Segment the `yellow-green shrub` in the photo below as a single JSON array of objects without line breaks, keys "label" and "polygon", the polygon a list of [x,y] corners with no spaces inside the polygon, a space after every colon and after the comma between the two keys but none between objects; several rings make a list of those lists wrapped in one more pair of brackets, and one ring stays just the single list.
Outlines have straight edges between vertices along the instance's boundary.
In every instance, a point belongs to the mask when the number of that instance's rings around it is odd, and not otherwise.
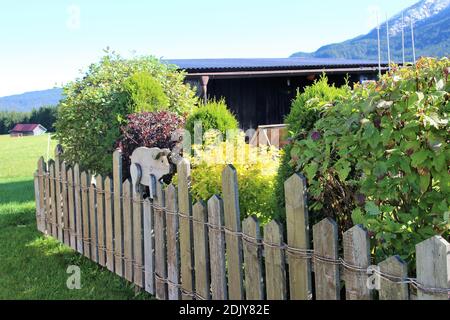
[{"label": "yellow-green shrub", "polygon": [[[207,200],[214,195],[221,195],[222,172],[227,164],[233,164],[237,171],[240,209],[242,218],[254,215],[260,218],[261,223],[268,222],[274,215],[276,208],[275,199],[273,195],[275,190],[275,179],[279,164],[279,154],[277,149],[266,149],[256,148],[245,144],[243,136],[240,136],[241,139],[237,139],[232,142],[223,142],[216,144],[212,144],[208,142],[203,146],[194,146],[196,153],[195,157],[191,157],[192,170],[191,175],[191,191],[194,201],[201,200]],[[227,159],[226,154],[226,149],[233,150],[234,156]]]}]

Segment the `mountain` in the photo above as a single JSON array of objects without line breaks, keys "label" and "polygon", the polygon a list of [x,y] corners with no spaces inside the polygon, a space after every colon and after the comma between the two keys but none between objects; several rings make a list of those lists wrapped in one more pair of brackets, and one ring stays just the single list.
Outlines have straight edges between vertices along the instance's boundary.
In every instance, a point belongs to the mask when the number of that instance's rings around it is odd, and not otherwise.
[{"label": "mountain", "polygon": [[0,110],[17,111],[26,112],[30,111],[34,108],[38,108],[42,106],[52,105],[56,105],[61,100],[63,93],[62,88],[56,88],[40,91],[29,92],[17,95],[8,96],[4,97],[0,97]]},{"label": "mountain", "polygon": [[[412,46],[412,35],[410,26],[412,20],[414,27],[414,35],[416,51],[416,56],[433,56],[437,57],[448,56],[450,53],[450,0],[423,0],[404,10],[405,56],[407,61],[413,61]],[[354,59],[369,59],[378,60],[378,50],[377,29],[375,28],[369,32],[369,33],[341,43],[327,45],[322,47],[315,52],[311,53],[297,52],[291,57],[341,58]],[[400,13],[389,20],[389,27],[391,56],[394,62],[402,62],[402,13]],[[386,61],[388,56],[387,51],[387,30],[385,22],[380,28],[382,55],[382,60]]]}]

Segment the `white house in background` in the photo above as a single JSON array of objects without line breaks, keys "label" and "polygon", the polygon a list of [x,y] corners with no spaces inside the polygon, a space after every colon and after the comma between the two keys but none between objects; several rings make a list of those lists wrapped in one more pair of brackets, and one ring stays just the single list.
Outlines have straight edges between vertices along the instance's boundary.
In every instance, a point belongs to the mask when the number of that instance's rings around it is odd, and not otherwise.
[{"label": "white house in background", "polygon": [[47,132],[46,128],[39,124],[16,124],[14,128],[9,132],[11,137],[32,136],[38,136],[43,134]]}]

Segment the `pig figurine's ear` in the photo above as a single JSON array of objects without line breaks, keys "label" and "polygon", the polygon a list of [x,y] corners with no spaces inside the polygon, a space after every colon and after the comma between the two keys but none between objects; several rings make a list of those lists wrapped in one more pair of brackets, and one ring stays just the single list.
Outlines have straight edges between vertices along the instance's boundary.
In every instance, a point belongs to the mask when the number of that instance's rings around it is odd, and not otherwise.
[{"label": "pig figurine's ear", "polygon": [[159,160],[162,156],[166,156],[167,157],[171,153],[170,149],[163,149],[158,153],[156,154],[154,158],[155,160]]}]

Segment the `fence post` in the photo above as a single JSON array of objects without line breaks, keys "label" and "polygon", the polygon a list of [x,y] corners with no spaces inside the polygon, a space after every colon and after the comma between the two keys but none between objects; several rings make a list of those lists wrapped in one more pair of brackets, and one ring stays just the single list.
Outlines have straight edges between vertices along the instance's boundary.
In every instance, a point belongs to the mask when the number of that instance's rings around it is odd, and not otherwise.
[{"label": "fence post", "polygon": [[243,234],[249,238],[243,241],[243,249],[245,269],[245,277],[246,299],[249,300],[264,300],[264,286],[262,270],[262,249],[259,242],[261,239],[259,220],[255,216],[251,216],[244,220],[242,224]]},{"label": "fence post", "polygon": [[77,250],[80,254],[84,254],[83,241],[83,215],[82,211],[83,209],[82,205],[81,188],[81,182],[80,169],[78,164],[75,164],[74,169],[74,173],[75,195],[75,212],[76,228],[77,246]]},{"label": "fence post", "polygon": [[193,209],[193,214],[194,222],[193,226],[194,232],[194,245],[195,269],[196,293],[206,300],[210,300],[210,275],[208,242],[207,225],[206,227],[208,214],[207,209],[204,203],[200,201],[196,203]]},{"label": "fence post", "polygon": [[118,276],[123,276],[123,258],[122,219],[122,203],[121,199],[122,195],[122,154],[120,150],[115,150],[113,154],[113,177],[114,207],[114,239],[115,261],[115,271]]},{"label": "fence post", "polygon": [[156,297],[159,300],[167,300],[168,297],[167,292],[167,262],[166,239],[165,235],[166,223],[164,208],[165,204],[165,192],[163,188],[163,184],[160,182],[156,182],[156,198],[154,203],[155,207],[154,211],[155,215],[154,219],[155,229],[155,259]]},{"label": "fence post", "polygon": [[49,195],[51,206],[51,236],[56,239],[57,237],[57,218],[56,197],[55,176],[55,163],[53,160],[49,160],[50,184],[50,190]]},{"label": "fence post", "polygon": [[92,182],[92,176],[89,176],[89,224],[90,234],[91,256],[91,260],[98,263],[97,246],[97,239],[96,216],[96,186]]},{"label": "fence post", "polygon": [[105,227],[106,239],[106,265],[108,269],[112,272],[114,272],[114,223],[113,218],[114,220],[114,214],[113,197],[111,192],[112,190],[112,183],[110,178],[106,177],[104,184],[105,198],[105,223],[106,229]]},{"label": "fence post", "polygon": [[[371,300],[371,294],[368,285],[368,274],[363,270],[368,268],[370,264],[370,240],[367,231],[362,226],[358,225],[344,233],[344,259],[347,264],[351,266],[351,268],[346,268],[344,274],[346,289],[346,300]],[[361,269],[360,271],[353,268]]]},{"label": "fence post", "polygon": [[[442,236],[436,236],[421,243],[416,246],[417,276],[418,282],[423,286],[429,288],[446,289],[450,289],[450,245]],[[450,292],[435,293],[426,291],[424,288],[418,288],[418,300],[448,300],[450,297]]]},{"label": "fence post", "polygon": [[91,242],[90,234],[90,230],[89,207],[89,192],[90,178],[87,173],[83,171],[81,174],[81,183],[82,205],[82,210],[83,218],[82,216],[83,226],[83,253],[87,258],[91,258],[90,247],[90,240]]},{"label": "fence post", "polygon": [[122,201],[123,209],[123,246],[125,266],[125,279],[129,281],[129,282],[133,282],[133,259],[132,252],[133,248],[132,217],[132,198],[131,200],[132,185],[128,179],[123,184],[123,197]]},{"label": "fence post", "polygon": [[[180,216],[180,244],[182,292],[192,293],[194,290],[194,258],[192,250],[193,244],[192,224],[191,220],[192,216],[191,198],[189,189],[191,180],[191,169],[189,161],[183,158],[177,166],[178,178],[178,197]],[[185,299],[193,299],[190,295],[183,293],[182,298]]]},{"label": "fence post", "polygon": [[178,233],[179,231],[178,203],[178,197],[177,190],[171,183],[166,190],[166,224],[167,248],[167,264],[169,284],[168,287],[168,296],[169,300],[180,300],[181,297],[179,288],[173,284],[179,285],[180,281],[180,258]]},{"label": "fence post", "polygon": [[97,200],[97,231],[98,253],[98,261],[100,265],[105,266],[106,264],[106,259],[105,252],[106,254],[105,239],[105,204],[104,197],[105,199],[104,184],[103,176],[99,175],[96,178]]},{"label": "fence post", "polygon": [[267,300],[286,300],[287,298],[285,262],[285,258],[284,249],[280,247],[284,244],[281,224],[273,220],[264,227],[265,255],[266,277],[266,284]]},{"label": "fence post", "polygon": [[68,212],[69,210],[68,219],[68,223],[70,239],[70,247],[74,249],[75,250],[77,250],[76,237],[76,230],[75,207],[74,188],[74,183],[73,168],[69,168],[67,175],[67,179],[68,183],[67,182],[68,194]]},{"label": "fence post", "polygon": [[49,236],[53,235],[52,234],[52,200],[51,187],[50,172],[51,170],[50,165],[51,161],[48,161],[47,165],[47,169],[45,173],[45,179],[44,183],[45,187],[45,222],[46,234]]},{"label": "fence post", "polygon": [[69,221],[68,194],[67,171],[67,167],[66,162],[63,161],[61,164],[61,186],[62,190],[61,194],[62,198],[62,210],[63,218],[62,216],[63,226],[63,232],[64,244],[68,246],[70,246],[70,231],[69,226],[70,228]]},{"label": "fence post", "polygon": [[134,264],[134,283],[141,288],[145,287],[144,286],[144,275],[143,271],[144,267],[143,254],[143,227],[142,223],[143,209],[143,197],[141,191],[137,192],[136,188],[132,187],[133,195],[133,208],[132,212],[133,220],[133,242]]},{"label": "fence post", "polygon": [[36,223],[37,229],[39,232],[43,232],[41,220],[41,215],[40,200],[41,196],[39,188],[39,172],[35,171],[33,175],[34,179],[33,178],[34,183],[35,201],[35,209]]},{"label": "fence post", "polygon": [[[317,260],[315,260],[314,268],[315,280],[315,292],[316,300],[340,300],[340,287],[339,266],[335,264],[331,264]],[[338,252],[338,226],[334,220],[326,218],[313,227],[313,237],[314,251],[317,255],[325,257],[335,261],[339,259]]]},{"label": "fence post", "polygon": [[228,287],[230,300],[244,300],[243,275],[243,270],[242,265],[243,261],[242,252],[242,238],[233,233],[237,233],[241,232],[240,210],[237,178],[237,174],[235,169],[232,165],[228,165],[224,170],[222,174],[222,188],[224,208],[225,226],[229,232],[225,233],[228,268]]},{"label": "fence post", "polygon": [[380,300],[409,300],[408,288],[408,284],[399,284],[395,283],[407,278],[407,274],[408,270],[407,264],[398,256],[394,256],[389,258],[378,264],[380,271],[385,274],[392,276],[396,278],[388,280],[380,277],[380,283],[379,296]]},{"label": "fence post", "polygon": [[56,201],[56,205],[57,227],[57,237],[59,242],[63,243],[64,239],[63,238],[63,217],[62,198],[61,179],[62,181],[61,168],[61,162],[59,154],[59,149],[60,148],[56,147],[55,152],[55,173]]},{"label": "fence post", "polygon": [[226,300],[228,295],[227,291],[226,272],[225,249],[225,238],[222,229],[224,224],[223,201],[217,196],[213,196],[208,202],[208,208],[209,234],[210,262],[211,270],[211,283],[212,299],[217,300]]},{"label": "fence post", "polygon": [[148,198],[144,202],[143,222],[144,232],[144,252],[145,274],[145,290],[149,293],[153,295],[155,294],[155,271],[154,232],[153,233],[154,224],[152,204]]},{"label": "fence post", "polygon": [[37,175],[38,173],[37,182],[37,186],[38,192],[39,197],[36,199],[37,219],[38,230],[44,233],[47,231],[45,223],[45,203],[44,198],[46,197],[45,192],[44,174],[46,173],[46,164],[43,157],[41,157],[38,162],[38,166]]},{"label": "fence post", "polygon": [[[300,174],[295,174],[285,182],[286,213],[288,245],[294,248],[307,250],[310,248],[309,239],[309,229],[307,205],[306,194],[306,181]],[[293,254],[289,254],[290,297],[291,300],[312,300],[311,271],[311,261],[302,257],[297,257]]]}]

